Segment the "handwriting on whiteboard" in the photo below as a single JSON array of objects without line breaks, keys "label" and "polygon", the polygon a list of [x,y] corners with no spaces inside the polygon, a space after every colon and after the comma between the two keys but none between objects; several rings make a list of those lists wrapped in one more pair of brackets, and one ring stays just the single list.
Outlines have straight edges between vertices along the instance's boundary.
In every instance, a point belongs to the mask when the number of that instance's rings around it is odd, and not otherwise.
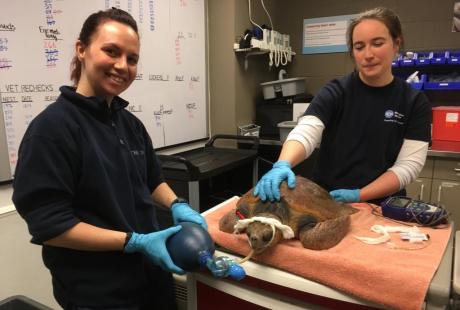
[{"label": "handwriting on whiteboard", "polygon": [[189,119],[193,119],[194,118],[195,110],[197,110],[197,106],[196,102],[191,102],[193,103],[187,103],[186,106],[187,114]]},{"label": "handwriting on whiteboard", "polygon": [[162,123],[164,115],[169,115],[173,114],[173,110],[172,108],[168,109],[165,109],[163,104],[161,104],[159,110],[155,110],[154,112],[154,116],[155,122],[157,127],[162,127],[163,125],[163,123]]},{"label": "handwriting on whiteboard", "polygon": [[0,31],[12,31],[12,32],[16,30],[16,26],[15,28],[14,24],[10,23],[6,24],[2,23],[0,23]]},{"label": "handwriting on whiteboard", "polygon": [[48,25],[50,26],[55,24],[55,21],[53,13],[53,5],[52,0],[45,0],[43,1],[45,12],[45,17],[47,24]]},{"label": "handwriting on whiteboard", "polygon": [[132,112],[133,113],[142,113],[143,109],[142,110],[142,105],[140,104],[137,105],[131,104],[127,106],[128,111]]},{"label": "handwriting on whiteboard", "polygon": [[130,102],[126,110],[131,112],[143,122],[152,139],[155,147],[164,147],[202,138],[207,135],[206,83],[205,12],[204,0],[41,0],[37,1],[23,0],[13,0],[6,6],[0,8],[0,118],[4,117],[5,131],[12,175],[14,173],[15,163],[20,142],[27,127],[35,116],[57,99],[60,93],[57,87],[64,84],[69,85],[70,62],[75,53],[75,41],[78,36],[84,18],[97,11],[115,7],[128,11],[137,21],[141,42],[141,57],[134,83],[122,97]]},{"label": "handwriting on whiteboard", "polygon": [[[0,71],[9,70],[12,66],[12,62],[9,58],[3,57],[1,57],[3,53],[8,51],[8,45],[9,41],[8,38],[4,37],[0,37]],[[3,24],[0,24],[0,31],[13,31],[15,30],[15,26],[11,23],[7,25]],[[4,30],[6,29],[12,29],[10,30]]]},{"label": "handwriting on whiteboard", "polygon": [[8,38],[4,38],[0,37],[0,52],[4,52],[8,51]]},{"label": "handwriting on whiteboard", "polygon": [[55,9],[54,5],[53,0],[44,0],[45,18],[47,27],[39,26],[39,33],[43,34],[45,65],[46,68],[55,68],[59,60],[60,52],[58,47],[56,41],[62,41],[61,33],[56,26],[56,21],[55,17],[63,12],[61,9]]}]

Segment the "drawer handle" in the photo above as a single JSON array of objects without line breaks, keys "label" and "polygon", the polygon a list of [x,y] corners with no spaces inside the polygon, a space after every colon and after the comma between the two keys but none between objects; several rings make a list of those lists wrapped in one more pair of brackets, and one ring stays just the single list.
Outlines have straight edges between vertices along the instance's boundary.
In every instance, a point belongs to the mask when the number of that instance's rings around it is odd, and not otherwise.
[{"label": "drawer handle", "polygon": [[438,193],[437,202],[439,204],[441,203],[441,199],[442,189],[442,185],[439,185],[438,189]]},{"label": "drawer handle", "polygon": [[460,172],[460,168],[454,168],[455,173],[456,172]]},{"label": "drawer handle", "polygon": [[420,189],[419,200],[421,200],[422,202],[423,198],[424,185],[422,182]]}]

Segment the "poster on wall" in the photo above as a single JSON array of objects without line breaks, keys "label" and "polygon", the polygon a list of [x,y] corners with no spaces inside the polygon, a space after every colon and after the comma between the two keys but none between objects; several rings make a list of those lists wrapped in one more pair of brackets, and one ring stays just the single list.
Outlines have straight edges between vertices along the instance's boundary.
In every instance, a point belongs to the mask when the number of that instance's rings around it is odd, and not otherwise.
[{"label": "poster on wall", "polygon": [[347,52],[348,50],[346,42],[346,31],[351,19],[358,15],[355,14],[351,15],[344,15],[318,18],[304,19],[303,26],[303,54],[333,53],[340,52]]}]

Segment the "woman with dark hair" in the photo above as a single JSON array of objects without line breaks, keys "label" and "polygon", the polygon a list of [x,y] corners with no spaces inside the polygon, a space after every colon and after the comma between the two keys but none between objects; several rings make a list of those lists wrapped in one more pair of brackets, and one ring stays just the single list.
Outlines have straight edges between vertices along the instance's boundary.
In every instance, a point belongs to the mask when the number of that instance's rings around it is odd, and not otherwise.
[{"label": "woman with dark hair", "polygon": [[314,98],[296,127],[291,131],[282,148],[279,159],[257,184],[254,193],[264,200],[280,200],[279,185],[286,180],[290,188],[295,187],[295,178],[291,168],[306,159],[310,155],[321,139],[320,149],[313,175],[313,180],[329,191],[334,199],[345,202],[355,202],[366,201],[378,203],[388,196],[397,194],[405,195],[404,187],[415,179],[423,167],[426,159],[430,138],[431,108],[426,97],[422,92],[412,89],[410,85],[392,74],[392,61],[403,46],[403,37],[399,18],[392,10],[380,7],[360,13],[349,25],[347,33],[348,46],[356,67],[355,71],[341,78],[335,79],[322,88]]},{"label": "woman with dark hair", "polygon": [[205,219],[190,207],[186,201],[177,197],[164,180],[151,140],[142,123],[125,108],[129,103],[117,96],[129,87],[136,77],[140,46],[136,21],[126,12],[116,8],[91,14],[84,23],[76,44],[71,77],[76,87],[63,86],[56,102],[50,105],[32,121],[21,143],[14,181],[13,201],[19,213],[26,221],[34,243],[43,245],[43,262],[51,272],[55,298],[64,309],[175,309],[172,273],[184,274],[183,270],[174,264],[166,248],[166,239],[180,230],[180,225],[159,231],[154,202],[162,206],[171,208],[174,223],[192,221],[207,229]]}]

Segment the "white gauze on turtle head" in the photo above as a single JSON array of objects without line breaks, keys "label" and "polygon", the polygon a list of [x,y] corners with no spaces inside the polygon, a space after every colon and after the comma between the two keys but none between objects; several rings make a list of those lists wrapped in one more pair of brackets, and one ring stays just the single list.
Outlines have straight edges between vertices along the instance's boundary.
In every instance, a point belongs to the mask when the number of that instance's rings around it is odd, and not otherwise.
[{"label": "white gauze on turtle head", "polygon": [[238,220],[234,227],[234,234],[238,234],[245,230],[249,224],[255,222],[255,221],[271,226],[273,231],[273,239],[275,232],[275,228],[280,230],[282,234],[284,239],[289,239],[294,238],[294,233],[291,227],[287,225],[282,224],[279,220],[272,218],[255,216],[251,218]]}]

